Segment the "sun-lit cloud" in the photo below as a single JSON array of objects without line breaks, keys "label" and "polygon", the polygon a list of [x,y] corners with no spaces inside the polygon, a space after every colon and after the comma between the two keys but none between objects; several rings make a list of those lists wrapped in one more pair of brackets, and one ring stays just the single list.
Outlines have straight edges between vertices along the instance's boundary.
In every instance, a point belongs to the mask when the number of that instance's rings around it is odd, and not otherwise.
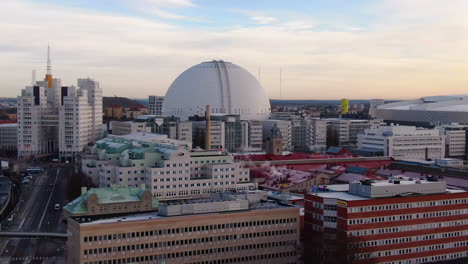
[{"label": "sun-lit cloud", "polygon": [[[149,94],[163,94],[175,78],[187,68],[202,61],[214,59],[223,59],[240,65],[257,76],[259,67],[261,71],[261,82],[271,98],[279,98],[279,69],[282,68],[283,98],[319,99],[342,98],[411,98],[428,95],[466,93],[468,62],[468,20],[462,15],[468,13],[468,2],[455,0],[449,5],[440,1],[380,1],[368,6],[364,10],[370,17],[367,23],[353,23],[352,18],[348,23],[309,16],[282,16],[278,13],[271,12],[218,10],[238,17],[234,23],[222,24],[220,20],[213,20],[214,26],[197,26],[197,22],[187,26],[176,22],[198,18],[191,13],[184,13],[179,11],[202,8],[203,1],[166,0],[162,1],[147,1],[147,15],[151,7],[170,14],[159,13],[149,17],[84,9],[20,0],[0,2],[0,34],[0,70],[3,74],[0,84],[0,96],[16,96],[22,87],[30,83],[31,69],[37,69],[38,75],[45,71],[45,55],[47,42],[52,43],[53,75],[61,78],[64,85],[74,84],[77,77],[92,77],[100,81],[105,94],[144,98]],[[263,17],[255,21],[252,17]]]}]

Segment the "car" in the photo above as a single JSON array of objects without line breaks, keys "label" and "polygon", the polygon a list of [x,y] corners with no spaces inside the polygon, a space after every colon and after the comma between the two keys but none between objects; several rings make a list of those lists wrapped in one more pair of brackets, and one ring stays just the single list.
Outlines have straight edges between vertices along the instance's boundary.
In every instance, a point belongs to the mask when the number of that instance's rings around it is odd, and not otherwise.
[{"label": "car", "polygon": [[47,192],[52,192],[52,190],[50,189],[46,189]]},{"label": "car", "polygon": [[27,184],[31,181],[28,179],[24,179],[22,182],[22,184]]},{"label": "car", "polygon": [[60,208],[60,203],[59,205],[58,203],[54,205],[54,210],[58,211],[59,209],[60,211],[61,206]]},{"label": "car", "polygon": [[49,184],[49,186],[54,186],[54,184]]}]

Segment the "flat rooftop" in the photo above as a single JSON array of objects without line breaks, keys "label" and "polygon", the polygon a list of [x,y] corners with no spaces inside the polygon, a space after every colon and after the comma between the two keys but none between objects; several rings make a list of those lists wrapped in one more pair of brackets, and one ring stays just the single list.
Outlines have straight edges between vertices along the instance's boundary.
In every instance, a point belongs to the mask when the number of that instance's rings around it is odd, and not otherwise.
[{"label": "flat rooftop", "polygon": [[313,194],[323,198],[329,198],[343,200],[347,201],[366,200],[370,200],[371,198],[361,196],[357,195],[350,194],[346,192],[323,192],[319,193],[313,193]]},{"label": "flat rooftop", "polygon": [[0,124],[0,127],[8,127],[6,128],[10,127],[13,128],[18,126],[17,123],[6,123],[4,124]]},{"label": "flat rooftop", "polygon": [[158,215],[158,212],[142,213],[138,214],[134,214],[116,217],[110,218],[100,219],[84,223],[80,223],[81,226],[89,226],[94,225],[116,223],[122,222],[145,221],[143,220],[159,219],[180,218],[198,216],[208,215],[231,214],[235,214],[235,213],[252,211],[263,210],[279,209],[284,208],[293,208],[293,206],[282,204],[275,201],[269,201],[265,202],[262,202],[249,205],[249,209],[245,210],[237,211],[224,211],[211,213],[201,214],[184,215],[170,216],[164,216]]}]

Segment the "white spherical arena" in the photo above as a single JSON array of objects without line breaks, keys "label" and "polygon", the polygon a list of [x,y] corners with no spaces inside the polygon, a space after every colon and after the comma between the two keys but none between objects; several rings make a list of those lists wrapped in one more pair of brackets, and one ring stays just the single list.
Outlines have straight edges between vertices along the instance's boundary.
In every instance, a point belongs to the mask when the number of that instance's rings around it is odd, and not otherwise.
[{"label": "white spherical arena", "polygon": [[204,117],[206,105],[210,105],[212,114],[222,114],[239,115],[242,120],[263,120],[268,118],[271,110],[269,100],[265,91],[254,76],[244,69],[239,66],[229,62],[219,61],[210,61],[201,63],[192,67],[185,71],[176,78],[169,88],[165,96],[163,104],[163,115],[179,117],[182,120],[188,120],[188,117],[196,115]]}]

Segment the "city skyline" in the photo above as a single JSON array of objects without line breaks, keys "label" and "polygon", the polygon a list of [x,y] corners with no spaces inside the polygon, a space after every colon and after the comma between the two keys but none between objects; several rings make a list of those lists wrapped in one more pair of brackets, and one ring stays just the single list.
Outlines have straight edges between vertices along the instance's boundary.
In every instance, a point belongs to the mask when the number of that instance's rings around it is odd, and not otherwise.
[{"label": "city skyline", "polygon": [[4,22],[0,27],[5,37],[0,40],[0,69],[3,73],[2,96],[15,97],[20,89],[31,82],[31,70],[35,69],[39,80],[46,72],[46,50],[48,41],[51,45],[54,75],[62,79],[64,83],[75,83],[75,76],[91,77],[100,80],[107,96],[116,95],[142,99],[149,95],[164,95],[172,82],[182,71],[203,61],[222,59],[244,67],[260,80],[270,99],[280,99],[280,68],[282,72],[282,99],[336,99],[340,98],[361,99],[379,98],[406,99],[443,94],[465,94],[464,85],[468,79],[463,73],[467,68],[465,51],[468,43],[466,35],[468,22],[463,16],[468,9],[468,3],[454,0],[449,6],[439,1],[355,1],[332,1],[325,3],[302,1],[293,1],[286,4],[281,1],[255,2],[238,1],[231,3],[212,1],[169,0],[159,1],[101,1],[97,3],[86,0],[70,3],[39,1],[8,1],[0,3],[0,13]]}]

